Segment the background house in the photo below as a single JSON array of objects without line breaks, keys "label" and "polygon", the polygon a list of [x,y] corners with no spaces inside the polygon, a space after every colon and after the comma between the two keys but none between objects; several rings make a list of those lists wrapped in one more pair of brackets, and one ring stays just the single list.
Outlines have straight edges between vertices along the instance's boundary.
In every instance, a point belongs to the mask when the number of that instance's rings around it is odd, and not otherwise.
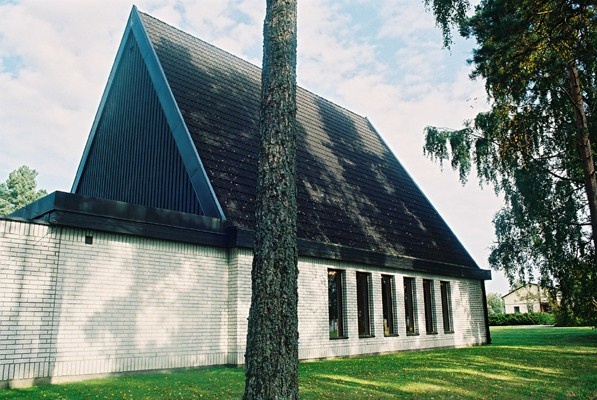
[{"label": "background house", "polygon": [[536,312],[545,312],[550,310],[549,301],[546,291],[540,288],[538,284],[531,283],[519,287],[501,297],[504,301],[505,309],[505,314]]},{"label": "background house", "polygon": [[[0,381],[11,385],[30,384],[45,379],[53,382],[116,372],[243,363],[250,297],[255,195],[257,169],[260,69],[133,8],[70,193],[55,192],[0,221],[0,287],[0,316],[3,322],[0,349]],[[476,345],[490,342],[484,281],[491,278],[490,272],[479,268],[367,119],[300,88],[297,92],[298,154],[299,358],[308,359],[439,347]]]}]

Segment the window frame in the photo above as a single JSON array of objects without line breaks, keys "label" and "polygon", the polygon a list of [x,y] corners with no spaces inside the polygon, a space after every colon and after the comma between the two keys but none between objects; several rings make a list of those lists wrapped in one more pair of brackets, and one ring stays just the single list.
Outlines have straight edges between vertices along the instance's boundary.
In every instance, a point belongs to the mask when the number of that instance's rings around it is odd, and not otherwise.
[{"label": "window frame", "polygon": [[444,329],[444,333],[454,333],[452,310],[451,285],[449,281],[440,281],[440,292],[442,311],[443,325]]},{"label": "window frame", "polygon": [[[345,301],[345,270],[333,269],[328,269],[328,319],[329,339],[331,340],[348,338],[346,322]],[[333,275],[333,284],[335,287],[335,312],[336,318],[332,318],[333,303],[332,302],[332,273]],[[336,320],[336,330],[332,329],[333,324],[331,320]]]},{"label": "window frame", "polygon": [[405,326],[407,335],[411,336],[418,335],[417,309],[416,298],[416,281],[414,277],[403,277],[404,296],[405,316]]},{"label": "window frame", "polygon": [[372,273],[357,271],[356,274],[357,309],[357,317],[359,338],[367,338],[374,337],[373,326],[373,316],[371,292]]},{"label": "window frame", "polygon": [[437,334],[437,328],[435,306],[435,298],[434,281],[429,279],[423,279],[423,288],[424,308],[426,332],[428,334]]},{"label": "window frame", "polygon": [[382,301],[382,311],[384,328],[383,331],[385,337],[398,336],[398,331],[396,309],[396,304],[395,276],[382,274],[381,277]]}]

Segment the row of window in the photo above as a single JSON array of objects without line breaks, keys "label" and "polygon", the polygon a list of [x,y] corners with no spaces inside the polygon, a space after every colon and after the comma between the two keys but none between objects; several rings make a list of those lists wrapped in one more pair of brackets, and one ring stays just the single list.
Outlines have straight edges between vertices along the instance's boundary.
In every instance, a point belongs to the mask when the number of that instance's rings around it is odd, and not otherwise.
[{"label": "row of window", "polygon": [[[347,338],[345,314],[344,288],[345,284],[345,270],[328,269],[328,278],[329,330],[330,338]],[[358,329],[359,337],[373,337],[372,326],[372,273],[356,272]],[[395,277],[391,275],[381,275],[381,283],[384,336],[394,336],[398,334],[398,320],[396,311],[396,294]],[[418,334],[416,291],[415,278],[409,277],[403,277],[403,291],[405,312],[403,321],[407,334]],[[434,286],[434,280],[423,279],[423,292],[426,333],[431,334],[437,333],[437,323]],[[439,281],[443,327],[444,333],[453,333],[450,283],[446,281]]]}]

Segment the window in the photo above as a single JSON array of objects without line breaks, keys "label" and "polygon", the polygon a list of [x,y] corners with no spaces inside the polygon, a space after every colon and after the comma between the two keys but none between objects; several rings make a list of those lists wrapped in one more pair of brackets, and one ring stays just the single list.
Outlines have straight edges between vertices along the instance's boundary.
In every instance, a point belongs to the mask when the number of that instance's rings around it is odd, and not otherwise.
[{"label": "window", "polygon": [[329,316],[329,338],[340,338],[345,337],[344,310],[344,295],[343,291],[344,285],[344,271],[340,270],[334,270],[330,269],[328,272],[328,294]]},{"label": "window", "polygon": [[405,316],[406,330],[407,334],[417,334],[417,326],[415,318],[416,312],[416,307],[415,300],[416,296],[415,289],[415,279],[405,277],[403,281],[404,285],[405,311]]},{"label": "window", "polygon": [[520,307],[518,306],[514,306],[514,313],[520,313]]},{"label": "window", "polygon": [[372,336],[371,328],[370,295],[371,274],[368,273],[356,272],[357,284],[357,298],[358,320],[359,337],[368,337]]},{"label": "window", "polygon": [[434,294],[433,281],[431,280],[424,279],[423,283],[424,305],[425,311],[426,333],[431,334],[437,333],[435,318],[435,307]]},{"label": "window", "polygon": [[443,323],[444,327],[444,332],[449,333],[453,333],[452,313],[451,298],[451,294],[450,283],[445,281],[440,281],[441,298],[442,306]]},{"label": "window", "polygon": [[388,336],[397,335],[397,327],[395,324],[396,320],[395,313],[395,286],[394,277],[389,275],[382,275],[381,279],[382,289],[382,302],[383,314],[384,332],[384,336]]}]

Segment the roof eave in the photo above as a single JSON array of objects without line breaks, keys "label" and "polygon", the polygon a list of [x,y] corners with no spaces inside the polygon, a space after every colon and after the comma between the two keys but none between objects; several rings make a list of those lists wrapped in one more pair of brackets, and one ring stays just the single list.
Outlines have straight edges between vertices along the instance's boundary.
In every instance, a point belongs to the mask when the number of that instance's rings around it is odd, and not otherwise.
[{"label": "roof eave", "polygon": [[149,238],[222,247],[227,247],[229,222],[220,219],[193,214],[132,204],[119,201],[110,200],[56,191],[3,218],[11,220],[62,227],[66,227],[139,236]]},{"label": "roof eave", "polygon": [[[397,269],[419,273],[424,273],[476,280],[491,280],[491,271],[479,268],[473,260],[471,265],[458,265],[397,255],[391,255],[363,249],[349,247],[330,243],[325,243],[299,238],[297,241],[299,257],[309,257],[354,263],[391,269]],[[254,238],[254,231],[247,229],[231,226],[229,230],[230,247],[253,248]]]}]

